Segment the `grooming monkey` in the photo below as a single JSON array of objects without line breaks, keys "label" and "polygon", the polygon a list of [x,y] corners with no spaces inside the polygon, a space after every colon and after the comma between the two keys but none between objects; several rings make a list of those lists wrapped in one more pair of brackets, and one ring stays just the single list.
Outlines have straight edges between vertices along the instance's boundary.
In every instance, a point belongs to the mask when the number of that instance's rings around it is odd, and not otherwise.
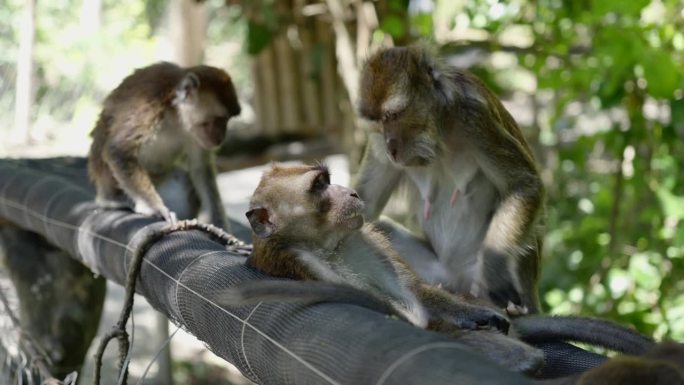
[{"label": "grooming monkey", "polygon": [[232,81],[226,71],[205,65],[183,68],[169,62],[163,62],[139,69],[126,78],[106,98],[98,121],[92,133],[93,139],[89,154],[88,171],[97,191],[97,202],[106,206],[120,206],[127,195],[132,202],[137,213],[159,216],[170,222],[177,220],[175,214],[166,206],[157,189],[168,177],[179,161],[184,163],[201,206],[199,218],[227,230],[229,226],[222,204],[217,186],[213,152],[225,139],[228,119],[239,114],[241,110]]},{"label": "grooming monkey", "polygon": [[[363,118],[380,123],[381,133],[371,135],[354,187],[366,204],[365,217],[367,221],[376,220],[393,193],[400,184],[407,187],[409,213],[417,225],[412,229],[427,241],[437,258],[447,286],[455,291],[489,299],[512,315],[539,312],[537,288],[540,259],[540,239],[536,228],[542,209],[544,189],[530,149],[515,121],[494,94],[475,76],[444,64],[425,48],[414,46],[384,49],[370,56],[362,68],[358,109]],[[426,280],[436,281],[419,267],[431,261],[408,260]]]}]

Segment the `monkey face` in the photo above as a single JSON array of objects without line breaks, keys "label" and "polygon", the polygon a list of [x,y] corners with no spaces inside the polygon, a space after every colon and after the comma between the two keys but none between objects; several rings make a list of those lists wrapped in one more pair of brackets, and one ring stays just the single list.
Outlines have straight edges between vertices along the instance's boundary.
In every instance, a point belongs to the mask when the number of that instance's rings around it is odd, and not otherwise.
[{"label": "monkey face", "polygon": [[331,184],[328,169],[323,166],[291,166],[275,165],[272,169],[265,172],[253,196],[250,204],[251,210],[246,213],[255,234],[263,238],[276,235],[289,240],[318,244],[324,247],[335,245],[345,236],[363,225],[363,202],[352,188]]},{"label": "monkey face", "polygon": [[[205,87],[200,88],[200,78],[195,74],[191,72],[183,78],[177,89],[174,103],[177,109],[182,127],[197,143],[205,149],[210,150],[218,148],[225,140],[228,120],[233,116],[239,114],[240,110],[232,85],[229,81],[220,90],[226,87],[233,92],[226,96],[218,93],[216,83],[212,89],[209,79],[205,79]],[[200,76],[206,77],[205,73],[199,71]],[[227,105],[223,102],[232,101]]]},{"label": "monkey face", "polygon": [[429,165],[437,156],[437,131],[435,117],[437,108],[434,99],[429,69],[422,66],[418,57],[407,48],[397,48],[378,52],[369,58],[362,69],[361,78],[359,113],[368,119],[379,123],[384,136],[387,155],[391,161],[398,165],[410,167]]},{"label": "monkey face", "polygon": [[208,93],[201,93],[195,98],[189,98],[185,100],[177,105],[180,117],[184,130],[190,134],[199,145],[208,150],[214,149],[220,146],[225,139],[227,130],[227,123],[230,117],[226,108],[219,103],[215,95]]}]

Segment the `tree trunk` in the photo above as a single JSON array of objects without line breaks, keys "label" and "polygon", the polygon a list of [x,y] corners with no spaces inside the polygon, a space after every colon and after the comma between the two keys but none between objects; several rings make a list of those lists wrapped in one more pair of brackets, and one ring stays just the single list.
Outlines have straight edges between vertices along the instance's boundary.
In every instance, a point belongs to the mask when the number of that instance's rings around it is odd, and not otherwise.
[{"label": "tree trunk", "polygon": [[100,30],[102,22],[102,0],[83,0],[81,6],[80,20],[81,30],[86,34],[92,34],[96,33]]},{"label": "tree trunk", "polygon": [[25,0],[20,30],[20,39],[17,62],[16,92],[15,103],[15,123],[13,141],[20,143],[27,143],[32,139],[31,132],[31,110],[34,100],[34,69],[33,56],[35,41],[35,30],[36,26],[35,19],[36,0]]},{"label": "tree trunk", "polygon": [[206,8],[203,2],[197,2],[193,0],[171,0],[169,14],[169,23],[170,37],[173,44],[174,54],[174,61],[181,66],[193,66],[201,63],[203,58],[207,23]]},{"label": "tree trunk", "polygon": [[61,250],[51,245],[40,235],[11,226],[11,225],[0,226],[0,245],[4,252],[3,265],[7,270],[15,288],[19,299],[19,317],[24,338],[30,338],[50,361],[48,369],[55,378],[62,379],[72,371],[80,371],[86,353],[97,331],[105,295],[105,280],[101,277],[94,277],[90,270]]}]

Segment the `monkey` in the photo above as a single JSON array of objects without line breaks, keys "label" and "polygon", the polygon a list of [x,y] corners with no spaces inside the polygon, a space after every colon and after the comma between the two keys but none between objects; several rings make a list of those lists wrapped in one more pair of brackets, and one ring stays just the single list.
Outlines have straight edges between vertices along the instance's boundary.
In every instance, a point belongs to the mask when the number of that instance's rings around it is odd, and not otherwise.
[{"label": "monkey", "polygon": [[[275,163],[264,173],[252,196],[246,216],[252,229],[253,250],[246,262],[248,266],[272,276],[303,281],[310,284],[298,287],[282,282],[271,283],[257,282],[243,286],[242,301],[225,298],[223,303],[248,302],[243,298],[251,296],[261,300],[272,300],[301,293],[305,295],[309,289],[322,290],[326,284],[337,285],[330,287],[327,293],[336,293],[336,297],[354,298],[354,291],[359,292],[358,301],[362,306],[379,307],[418,327],[439,332],[458,335],[460,340],[478,352],[486,355],[513,369],[524,371],[534,371],[542,364],[543,358],[542,352],[505,335],[508,330],[508,321],[497,309],[469,302],[463,298],[423,282],[391,247],[387,239],[370,224],[364,223],[363,214],[364,204],[353,189],[330,183],[330,171],[323,165],[288,165]],[[484,339],[466,332],[476,330],[492,330]]]},{"label": "monkey", "polygon": [[252,229],[253,252],[246,262],[249,266],[273,276],[302,280],[313,280],[346,284],[371,293],[388,304],[411,323],[420,327],[436,326],[441,322],[449,322],[462,329],[473,329],[480,327],[506,328],[508,323],[505,317],[490,308],[470,304],[446,292],[423,283],[391,248],[386,239],[370,225],[364,223],[363,213],[364,203],[353,189],[330,183],[330,172],[325,165],[295,165],[273,164],[270,170],[265,171],[250,201],[249,210],[246,215]]},{"label": "monkey", "polygon": [[[365,216],[367,221],[376,221],[392,195],[400,186],[406,189],[409,220],[405,222],[419,240],[427,240],[433,254],[420,260],[407,260],[415,267],[437,263],[448,281],[443,284],[451,290],[489,299],[512,315],[539,313],[540,305],[537,290],[540,268],[541,238],[538,234],[545,190],[531,150],[516,122],[495,95],[474,74],[446,65],[424,45],[380,49],[368,57],[361,69],[358,109],[360,116],[377,124],[380,130],[371,134],[353,184],[354,188],[366,203]],[[427,281],[434,281],[427,272],[418,271]]]},{"label": "monkey", "polygon": [[[245,264],[272,276],[303,281],[261,280],[244,283],[215,295],[218,303],[239,304],[280,301],[309,303],[338,302],[353,304],[395,316],[419,327],[450,335],[471,349],[511,369],[534,374],[543,360],[543,354],[528,344],[564,341],[584,342],[631,354],[641,354],[653,346],[653,342],[640,334],[606,321],[577,317],[522,316],[510,320],[511,331],[507,337],[509,321],[502,322],[499,314],[491,318],[479,308],[475,318],[469,320],[463,316],[472,317],[472,305],[458,296],[424,283],[401,258],[383,235],[375,230],[372,224],[364,223],[363,215],[364,205],[354,190],[330,183],[330,173],[324,165],[311,166],[274,164],[263,175],[253,195],[246,215],[252,229],[253,251]],[[497,314],[497,310],[485,300],[477,300],[478,306],[488,307]]]},{"label": "monkey", "polygon": [[506,336],[509,321],[501,317],[492,305],[480,299],[476,307],[458,296],[424,283],[393,249],[385,237],[362,219],[363,203],[353,189],[331,184],[329,170],[321,164],[315,166],[274,164],[263,175],[253,195],[246,215],[252,229],[253,251],[245,264],[272,276],[302,281],[263,280],[246,282],[215,295],[219,304],[241,304],[278,301],[307,303],[340,302],[366,307],[402,319],[419,327],[451,335],[474,350],[512,369],[527,372],[537,368],[544,356],[526,343],[569,341],[584,342],[631,354],[641,354],[653,346],[653,342],[640,334],[606,321],[581,317],[522,316],[511,320],[511,336]]},{"label": "monkey", "polygon": [[653,346],[651,350],[641,355],[626,355],[614,357],[597,367],[580,374],[557,379],[537,381],[538,385],[630,385],[634,384],[663,385],[684,385],[684,343],[671,342],[663,342]]},{"label": "monkey", "polygon": [[240,114],[241,108],[230,76],[221,69],[205,65],[183,68],[167,61],[137,69],[127,77],[106,97],[98,120],[91,134],[93,138],[88,157],[88,173],[96,189],[96,201],[104,207],[119,207],[126,204],[126,197],[132,201],[134,212],[160,217],[169,222],[176,221],[176,214],[168,208],[157,190],[172,172],[177,163],[185,165],[200,204],[199,218],[226,230],[230,230],[216,182],[214,152],[225,139],[228,120]]}]

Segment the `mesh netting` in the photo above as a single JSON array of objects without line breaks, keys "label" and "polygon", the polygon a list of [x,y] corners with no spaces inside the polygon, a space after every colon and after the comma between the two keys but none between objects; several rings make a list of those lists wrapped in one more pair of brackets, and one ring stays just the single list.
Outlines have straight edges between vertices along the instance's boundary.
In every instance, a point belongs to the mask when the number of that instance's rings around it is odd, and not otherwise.
[{"label": "mesh netting", "polygon": [[[275,304],[236,307],[220,306],[212,299],[214,294],[241,282],[268,278],[244,265],[245,258],[214,241],[200,229],[170,233],[151,245],[144,258],[137,289],[155,308],[201,340],[217,355],[237,366],[245,376],[260,384],[433,384],[530,384],[527,379],[503,369],[468,351],[449,337],[426,331],[358,306],[336,303],[326,303],[307,306]],[[97,208],[93,202],[93,190],[87,183],[84,158],[60,158],[41,160],[0,160],[0,216],[27,230],[38,233],[108,279],[123,285],[130,258],[134,255],[136,242],[150,232],[161,229],[166,223],[125,211],[108,211]]]}]

